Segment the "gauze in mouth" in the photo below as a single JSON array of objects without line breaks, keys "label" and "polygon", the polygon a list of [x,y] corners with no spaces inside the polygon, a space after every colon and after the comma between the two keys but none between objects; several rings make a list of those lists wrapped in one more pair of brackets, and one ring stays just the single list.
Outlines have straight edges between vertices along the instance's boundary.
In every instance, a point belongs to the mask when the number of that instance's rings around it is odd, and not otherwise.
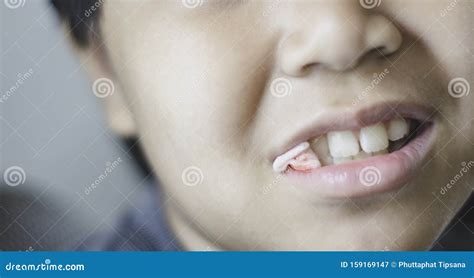
[{"label": "gauze in mouth", "polygon": [[282,155],[277,157],[274,161],[273,166],[273,170],[280,173],[285,171],[289,167],[299,171],[309,171],[309,170],[321,167],[321,164],[318,158],[314,152],[310,147],[310,144],[307,142],[303,142],[288,151]]}]

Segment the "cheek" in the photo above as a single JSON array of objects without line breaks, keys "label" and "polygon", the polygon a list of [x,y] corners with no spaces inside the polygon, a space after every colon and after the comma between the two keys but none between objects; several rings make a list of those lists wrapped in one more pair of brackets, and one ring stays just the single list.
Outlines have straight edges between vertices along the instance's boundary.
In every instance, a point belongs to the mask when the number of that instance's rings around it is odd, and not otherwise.
[{"label": "cheek", "polygon": [[[459,134],[462,129],[463,136],[457,136],[455,140],[460,144],[452,147],[453,150],[472,151],[472,143],[465,139],[474,137],[474,127],[466,119],[474,119],[474,111],[472,107],[474,100],[471,96],[474,82],[474,68],[472,64],[474,49],[474,38],[471,34],[474,23],[474,18],[471,11],[474,7],[474,1],[447,1],[433,1],[428,4],[424,1],[418,2],[414,1],[407,4],[400,17],[400,21],[404,30],[416,36],[416,41],[410,42],[413,46],[401,58],[398,62],[401,68],[405,65],[411,65],[419,72],[414,74],[420,82],[424,82],[428,85],[435,84],[441,84],[440,97],[444,99],[438,106],[443,112],[443,120],[445,124],[447,134]],[[471,93],[460,98],[453,98],[449,93],[449,82],[456,78],[461,78],[467,81],[471,89]],[[415,44],[419,44],[421,53],[408,55],[416,49]],[[431,99],[437,96],[434,92],[428,92]],[[386,2],[388,6],[402,3]],[[424,13],[424,17],[419,18],[420,10]],[[467,92],[464,88],[459,90]],[[430,56],[425,57],[425,53]]]},{"label": "cheek", "polygon": [[[223,189],[225,194],[216,193],[221,199],[231,192],[223,187],[231,180],[234,184],[238,182],[244,170],[242,165],[247,165],[245,154],[247,134],[253,118],[257,112],[259,100],[264,94],[270,59],[275,45],[274,36],[256,28],[235,40],[236,27],[230,26],[202,31],[200,25],[169,26],[165,30],[148,25],[148,32],[159,35],[144,35],[139,32],[133,32],[128,35],[126,40],[108,41],[113,48],[112,59],[136,119],[141,139],[155,169],[165,184],[181,184],[181,172],[189,165],[198,165],[205,177],[205,183],[213,186],[201,185],[212,192],[206,196],[213,196],[216,190]],[[255,185],[255,181],[246,180],[238,183]],[[242,202],[235,200],[236,205]],[[222,188],[215,184],[222,184]]]},{"label": "cheek", "polygon": [[[259,188],[255,188],[254,184],[264,184],[259,170],[248,158],[246,139],[252,120],[257,112],[259,101],[264,94],[270,59],[275,44],[271,35],[265,36],[261,30],[252,31],[238,41],[232,38],[235,33],[228,30],[208,30],[205,34],[197,30],[188,30],[183,33],[184,27],[178,26],[172,29],[153,31],[164,34],[155,39],[150,38],[145,41],[135,34],[130,35],[127,42],[116,43],[119,47],[115,49],[114,61],[129,61],[118,73],[134,113],[143,145],[153,167],[163,184],[166,191],[173,195],[180,204],[190,215],[206,206],[226,204],[218,207],[228,218],[215,220],[222,216],[218,212],[199,223],[225,223],[230,220],[229,215],[239,213],[247,207],[247,203]],[[189,167],[197,167],[200,171],[195,172],[201,181],[198,186],[191,187],[183,186],[183,180]],[[141,44],[132,43],[141,39]]]},{"label": "cheek", "polygon": [[[160,122],[160,129],[182,136],[198,135],[204,141],[219,145],[225,144],[232,148],[232,143],[237,144],[245,137],[246,127],[256,112],[259,99],[263,97],[267,76],[266,65],[270,60],[271,49],[275,44],[271,36],[263,37],[262,32],[254,31],[237,41],[233,38],[233,32],[228,30],[209,30],[205,33],[176,26],[175,29],[157,30],[153,32],[165,34],[153,38],[149,38],[137,48],[135,43],[121,44],[115,52],[121,61],[130,61],[119,71],[120,79],[124,81],[125,90],[128,94],[140,122],[147,121]],[[132,35],[128,40],[132,42],[141,39]],[[250,47],[253,51],[247,51]]]},{"label": "cheek", "polygon": [[[104,34],[111,34],[107,41],[115,68],[123,85],[139,126],[149,130],[149,126],[159,126],[160,133],[158,139],[168,142],[174,137],[187,138],[194,136],[200,140],[194,140],[195,148],[224,147],[239,151],[245,140],[248,127],[256,113],[266,85],[273,53],[277,38],[276,32],[261,24],[261,8],[258,4],[250,10],[243,5],[237,5],[225,14],[211,10],[212,5],[207,5],[198,15],[187,9],[166,9],[163,4],[158,6],[151,15],[152,6],[140,10],[141,16],[135,16],[127,22],[134,24],[123,24],[111,9],[105,9]],[[215,15],[224,16],[226,20],[221,20]],[[193,150],[184,150],[190,155]],[[121,10],[133,8],[128,6]]]}]

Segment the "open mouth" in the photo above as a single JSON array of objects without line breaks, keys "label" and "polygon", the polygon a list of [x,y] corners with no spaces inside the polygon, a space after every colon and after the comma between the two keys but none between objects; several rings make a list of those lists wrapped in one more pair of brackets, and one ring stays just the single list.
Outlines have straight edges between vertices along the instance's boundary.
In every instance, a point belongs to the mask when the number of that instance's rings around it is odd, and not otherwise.
[{"label": "open mouth", "polygon": [[418,171],[433,145],[434,123],[431,118],[432,114],[424,109],[410,105],[399,106],[394,109],[388,106],[381,105],[354,112],[331,114],[329,119],[320,120],[318,125],[304,129],[287,143],[290,147],[280,155],[274,157],[272,166],[274,171],[287,177],[296,188],[307,188],[311,194],[316,192],[318,196],[337,197],[358,197],[388,191],[401,187],[409,181],[412,175]]},{"label": "open mouth", "polygon": [[331,131],[318,137],[301,143],[275,159],[273,166],[274,171],[279,172],[293,171],[308,172],[322,167],[353,162],[387,154],[392,153],[401,149],[422,133],[430,124],[414,119],[398,117],[385,122],[363,127],[357,130],[353,130]]}]

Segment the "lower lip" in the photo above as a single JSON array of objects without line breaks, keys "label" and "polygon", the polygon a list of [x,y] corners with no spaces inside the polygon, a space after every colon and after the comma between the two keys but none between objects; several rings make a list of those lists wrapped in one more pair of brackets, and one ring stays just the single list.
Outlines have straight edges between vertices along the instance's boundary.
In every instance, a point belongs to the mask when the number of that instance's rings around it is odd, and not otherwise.
[{"label": "lower lip", "polygon": [[337,199],[341,198],[364,197],[369,196],[402,188],[421,167],[431,148],[432,143],[433,125],[431,124],[418,136],[401,149],[386,155],[377,156],[363,160],[337,165],[326,166],[309,172],[302,172],[290,170],[285,173],[285,178],[297,188],[304,190],[306,194],[315,194],[319,197]]}]

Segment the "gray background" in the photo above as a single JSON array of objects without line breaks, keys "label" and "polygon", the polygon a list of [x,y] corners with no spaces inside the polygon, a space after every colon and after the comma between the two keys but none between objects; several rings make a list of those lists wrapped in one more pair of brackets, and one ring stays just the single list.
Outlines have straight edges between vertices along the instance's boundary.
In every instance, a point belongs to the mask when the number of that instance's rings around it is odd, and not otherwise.
[{"label": "gray background", "polygon": [[[25,182],[14,187],[0,183],[0,237],[0,249],[27,250],[55,248],[71,242],[79,242],[95,231],[104,228],[114,229],[111,224],[119,213],[130,204],[141,177],[136,173],[128,149],[105,126],[100,104],[78,61],[68,46],[68,40],[63,34],[54,10],[46,0],[27,0],[23,6],[11,10],[2,0],[0,4],[1,14],[1,43],[0,94],[4,95],[12,86],[16,86],[20,76],[32,69],[33,73],[0,106],[0,167],[2,175],[10,166],[19,166],[25,171]],[[89,194],[85,194],[85,188],[96,180],[105,170],[109,162],[115,161],[120,157],[122,161],[114,171]],[[17,201],[15,196],[26,196]],[[17,242],[11,243],[13,234]]]}]

